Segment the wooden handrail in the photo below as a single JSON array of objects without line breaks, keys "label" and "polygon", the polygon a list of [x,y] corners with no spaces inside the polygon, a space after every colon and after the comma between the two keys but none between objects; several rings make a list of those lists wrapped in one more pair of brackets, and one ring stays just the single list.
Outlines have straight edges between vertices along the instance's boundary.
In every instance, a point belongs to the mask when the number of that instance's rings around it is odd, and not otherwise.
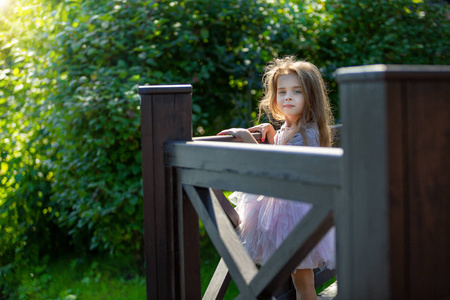
[{"label": "wooden handrail", "polygon": [[[223,136],[207,136],[195,137],[191,140],[196,141],[203,141],[222,142],[241,142],[233,136],[231,135],[225,135]],[[333,145],[337,148],[340,144],[342,127],[342,124],[338,124],[330,126],[332,131],[334,132],[333,137],[334,137],[333,141]],[[259,142],[261,142],[261,133],[257,132],[258,133],[252,133],[253,137]]]},{"label": "wooden handrail", "polygon": [[[219,136],[211,136],[195,137],[194,136],[193,141],[203,141],[222,142],[240,142],[238,139],[231,135],[223,135]],[[261,133],[252,133],[253,137],[259,142],[261,141]]]}]

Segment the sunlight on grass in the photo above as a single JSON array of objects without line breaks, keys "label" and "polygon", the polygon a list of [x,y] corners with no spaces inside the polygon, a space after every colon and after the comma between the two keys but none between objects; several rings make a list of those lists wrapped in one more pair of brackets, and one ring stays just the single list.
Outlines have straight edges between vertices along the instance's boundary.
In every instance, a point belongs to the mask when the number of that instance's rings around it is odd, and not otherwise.
[{"label": "sunlight on grass", "polygon": [[[85,300],[108,299],[146,299],[145,277],[139,274],[137,269],[133,270],[133,264],[126,266],[126,259],[101,258],[95,258],[92,263],[82,259],[63,258],[48,266],[35,267],[23,273],[22,283],[17,292],[18,299],[39,299],[70,300],[81,299]],[[120,262],[122,259],[125,263]]]}]

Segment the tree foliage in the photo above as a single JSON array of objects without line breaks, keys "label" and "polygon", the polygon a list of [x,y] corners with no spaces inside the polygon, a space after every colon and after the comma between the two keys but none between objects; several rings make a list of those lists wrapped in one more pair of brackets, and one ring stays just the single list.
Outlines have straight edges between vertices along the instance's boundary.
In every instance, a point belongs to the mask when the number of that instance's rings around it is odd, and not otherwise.
[{"label": "tree foliage", "polygon": [[338,108],[337,89],[333,74],[337,67],[381,63],[408,64],[449,64],[449,33],[448,8],[447,4],[417,0],[341,1],[257,1],[235,0],[228,1],[190,0],[171,1],[103,0],[77,0],[55,1],[21,0],[0,12],[0,147],[1,151],[0,162],[0,274],[4,279],[14,267],[13,263],[56,253],[63,247],[83,252],[96,251],[111,253],[142,253],[142,193],[140,139],[140,99],[137,93],[138,85],[193,83],[193,117],[195,134],[212,134],[227,126],[246,126],[255,118],[255,103],[261,96],[261,75],[264,65],[274,57],[291,54],[307,59],[318,65],[329,85],[336,113]]}]

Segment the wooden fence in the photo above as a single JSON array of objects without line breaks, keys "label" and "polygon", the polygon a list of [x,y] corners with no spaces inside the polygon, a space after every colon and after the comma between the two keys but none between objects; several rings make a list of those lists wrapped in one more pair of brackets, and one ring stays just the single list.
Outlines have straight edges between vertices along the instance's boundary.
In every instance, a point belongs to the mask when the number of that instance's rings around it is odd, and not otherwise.
[{"label": "wooden fence", "polygon": [[[335,222],[336,227],[339,289],[338,299],[445,299],[450,295],[445,290],[445,272],[450,267],[449,210],[449,180],[450,126],[449,117],[450,67],[436,66],[377,66],[343,68],[337,72],[340,91],[342,122],[344,127],[342,135],[342,148],[316,148],[192,141],[191,102],[191,85],[140,87],[141,104],[145,247],[147,286],[147,299],[200,299],[200,271],[198,217],[202,218],[206,230],[222,258],[219,270],[225,270],[224,262],[241,293],[239,299],[270,299],[277,288]],[[256,268],[242,246],[227,213],[220,204],[216,190],[236,190],[313,203],[314,207],[278,250],[260,270]],[[208,295],[213,298],[222,293],[221,284],[211,287]],[[226,274],[218,272],[215,279],[226,279]]]}]

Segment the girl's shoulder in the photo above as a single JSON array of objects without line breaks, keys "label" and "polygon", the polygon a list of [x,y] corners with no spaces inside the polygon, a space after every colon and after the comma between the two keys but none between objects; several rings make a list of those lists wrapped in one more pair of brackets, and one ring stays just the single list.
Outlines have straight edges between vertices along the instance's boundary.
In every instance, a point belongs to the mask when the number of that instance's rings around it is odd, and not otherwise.
[{"label": "girl's shoulder", "polygon": [[319,131],[316,123],[308,123],[304,125],[305,127],[305,136],[307,139],[307,143],[305,143],[304,139],[301,133],[296,133],[290,140],[287,144],[288,145],[303,146],[307,145],[310,146],[320,146]]}]

